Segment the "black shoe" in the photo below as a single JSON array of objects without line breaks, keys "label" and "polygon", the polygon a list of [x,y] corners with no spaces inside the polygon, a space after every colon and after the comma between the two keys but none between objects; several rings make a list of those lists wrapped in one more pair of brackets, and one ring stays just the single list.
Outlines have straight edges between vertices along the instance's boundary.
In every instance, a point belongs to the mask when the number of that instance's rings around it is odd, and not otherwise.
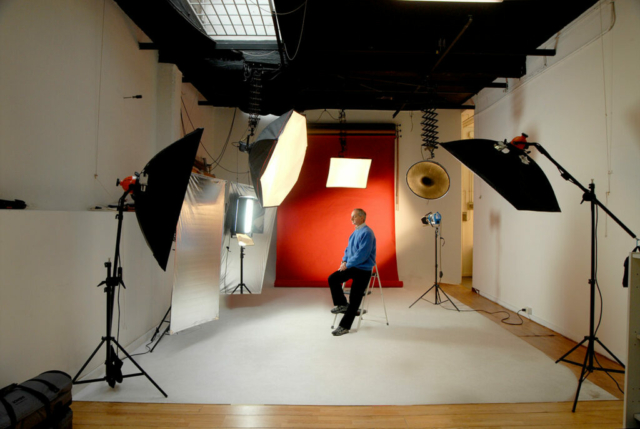
[{"label": "black shoe", "polygon": [[348,305],[341,305],[333,308],[331,311],[332,314],[341,314],[346,312],[348,308]]},{"label": "black shoe", "polygon": [[335,329],[332,333],[332,335],[337,336],[339,336],[344,335],[349,333],[349,329],[346,329],[340,326],[339,327]]}]

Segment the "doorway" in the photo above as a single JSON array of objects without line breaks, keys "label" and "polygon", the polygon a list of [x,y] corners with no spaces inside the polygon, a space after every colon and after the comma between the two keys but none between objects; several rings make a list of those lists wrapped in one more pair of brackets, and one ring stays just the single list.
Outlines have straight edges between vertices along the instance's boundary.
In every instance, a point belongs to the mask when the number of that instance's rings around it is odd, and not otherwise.
[{"label": "doorway", "polygon": [[[462,213],[461,234],[462,281],[462,285],[470,289],[472,288],[473,260],[473,190],[474,174],[462,164],[461,169],[461,209]],[[461,116],[461,131],[462,139],[474,139],[474,110],[464,110]]]}]

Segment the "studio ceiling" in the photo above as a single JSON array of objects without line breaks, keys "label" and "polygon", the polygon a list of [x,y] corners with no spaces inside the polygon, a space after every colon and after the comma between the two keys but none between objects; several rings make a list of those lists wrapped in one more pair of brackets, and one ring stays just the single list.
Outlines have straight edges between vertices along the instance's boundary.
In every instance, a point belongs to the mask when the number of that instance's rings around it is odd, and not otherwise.
[{"label": "studio ceiling", "polygon": [[158,49],[160,61],[177,64],[186,80],[193,84],[206,99],[206,104],[239,108],[248,113],[279,115],[292,108],[301,111],[312,109],[419,110],[427,108],[463,108],[470,105],[470,98],[485,87],[504,88],[506,78],[519,78],[526,74],[526,55],[554,55],[553,50],[542,51],[537,48],[594,4],[596,0],[551,1],[547,0],[506,0],[502,3],[463,3],[390,0],[302,0],[274,0],[283,45],[273,42],[213,40],[207,33],[186,0],[115,0],[119,5],[150,38],[153,44],[141,44],[141,49]]}]

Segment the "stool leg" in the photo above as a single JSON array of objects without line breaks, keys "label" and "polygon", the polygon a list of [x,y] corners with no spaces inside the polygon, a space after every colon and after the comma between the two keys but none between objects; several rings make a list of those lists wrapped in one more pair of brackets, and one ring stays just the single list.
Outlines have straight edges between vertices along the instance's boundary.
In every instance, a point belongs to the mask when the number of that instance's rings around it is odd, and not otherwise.
[{"label": "stool leg", "polygon": [[[333,323],[332,324],[331,329],[334,329],[334,325],[335,326],[338,314],[335,314]],[[342,287],[343,294],[345,288],[346,282],[343,282]]]},{"label": "stool leg", "polygon": [[384,300],[383,291],[382,292],[381,282],[378,271],[377,270],[377,265],[376,268],[376,276],[378,281],[378,285],[380,290],[383,307],[385,314],[386,322],[388,326],[389,324],[388,317],[386,307]]}]

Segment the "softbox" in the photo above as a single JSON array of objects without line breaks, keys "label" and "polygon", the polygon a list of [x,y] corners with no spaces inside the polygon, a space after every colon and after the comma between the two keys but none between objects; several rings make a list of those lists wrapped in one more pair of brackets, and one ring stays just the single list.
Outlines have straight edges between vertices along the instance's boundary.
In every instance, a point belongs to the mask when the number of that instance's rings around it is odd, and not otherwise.
[{"label": "softbox", "polygon": [[446,150],[482,179],[502,196],[518,210],[522,210],[546,212],[560,212],[560,208],[551,185],[543,171],[533,159],[528,156],[521,150],[501,142],[482,139],[468,139],[443,143],[439,145]]},{"label": "softbox", "polygon": [[[143,235],[154,256],[161,268],[165,271],[171,250],[172,244],[181,210],[203,129],[199,128],[190,133],[161,151],[148,162],[140,176],[140,180],[133,193],[136,208],[135,213]],[[146,187],[144,184],[146,175]]]},{"label": "softbox", "polygon": [[257,138],[255,143],[251,144],[249,148],[249,165],[254,189],[262,207],[274,207],[279,206],[298,180],[306,152],[307,142],[306,117],[291,110],[269,124]]}]

